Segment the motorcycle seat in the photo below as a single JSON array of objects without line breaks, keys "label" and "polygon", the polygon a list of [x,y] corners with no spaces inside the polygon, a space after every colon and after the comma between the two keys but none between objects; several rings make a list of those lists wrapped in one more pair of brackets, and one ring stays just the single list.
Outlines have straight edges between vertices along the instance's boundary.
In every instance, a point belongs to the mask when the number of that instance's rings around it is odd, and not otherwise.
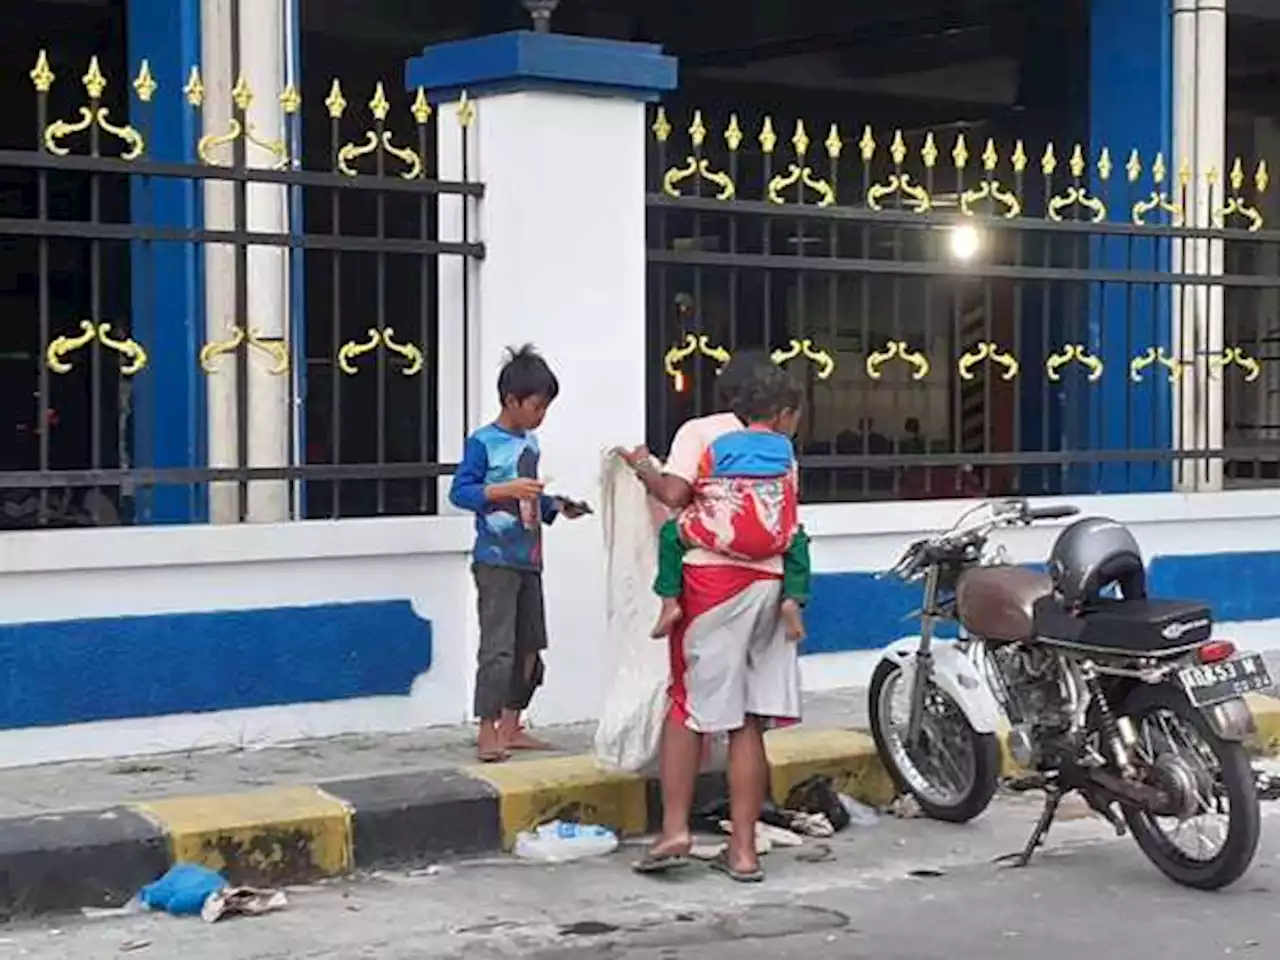
[{"label": "motorcycle seat", "polygon": [[1188,649],[1209,640],[1212,629],[1212,610],[1201,601],[1173,599],[1099,600],[1077,612],[1069,611],[1055,598],[1047,597],[1037,602],[1035,609],[1035,634],[1050,644],[1055,641],[1109,652],[1160,655]]}]

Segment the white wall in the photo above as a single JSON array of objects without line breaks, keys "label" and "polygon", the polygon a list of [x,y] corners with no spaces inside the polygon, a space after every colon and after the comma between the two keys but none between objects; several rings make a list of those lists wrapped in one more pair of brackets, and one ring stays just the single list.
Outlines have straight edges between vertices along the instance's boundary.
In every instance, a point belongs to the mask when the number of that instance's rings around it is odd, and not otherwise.
[{"label": "white wall", "polygon": [[[300,522],[290,524],[13,532],[0,537],[0,623],[24,623],[169,613],[210,612],[376,600],[411,600],[416,614],[432,623],[433,661],[406,697],[377,697],[322,704],[305,704],[0,732],[0,766],[231,745],[252,745],[365,731],[404,731],[424,726],[461,723],[467,718],[477,639],[469,563],[471,524],[463,517]],[[148,676],[145,662],[140,662],[139,683],[165,680]]]}]

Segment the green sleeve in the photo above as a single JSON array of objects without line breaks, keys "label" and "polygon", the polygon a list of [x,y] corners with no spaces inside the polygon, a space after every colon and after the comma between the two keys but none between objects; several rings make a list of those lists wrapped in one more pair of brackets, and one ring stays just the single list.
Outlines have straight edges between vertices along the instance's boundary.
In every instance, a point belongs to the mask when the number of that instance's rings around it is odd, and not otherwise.
[{"label": "green sleeve", "polygon": [[811,569],[809,549],[809,539],[803,526],[800,526],[784,556],[783,597],[796,600],[803,604],[808,602],[811,590]]}]

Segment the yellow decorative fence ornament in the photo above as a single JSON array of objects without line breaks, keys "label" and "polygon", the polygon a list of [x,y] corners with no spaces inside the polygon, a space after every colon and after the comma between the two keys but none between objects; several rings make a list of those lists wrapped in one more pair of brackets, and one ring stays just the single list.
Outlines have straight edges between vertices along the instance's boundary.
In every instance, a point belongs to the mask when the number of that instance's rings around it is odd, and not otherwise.
[{"label": "yellow decorative fence ornament", "polygon": [[[209,166],[228,166],[228,164],[218,164],[213,155],[214,148],[232,145],[242,137],[246,143],[263,149],[274,158],[273,170],[285,170],[291,165],[291,159],[283,139],[268,139],[259,134],[254,125],[247,120],[247,114],[256,96],[245,76],[241,73],[231,91],[231,99],[234,106],[245,119],[243,124],[239,118],[233,116],[229,121],[227,132],[223,134],[206,134],[197,141],[196,151],[200,161]],[[198,68],[193,68],[184,90],[189,105],[198,112],[203,106],[205,90]]]},{"label": "yellow decorative fence ornament", "polygon": [[960,357],[957,363],[957,373],[962,380],[971,381],[977,377],[972,368],[983,362],[989,362],[1004,369],[1000,379],[1010,382],[1018,376],[1020,369],[1019,361],[1011,353],[1003,351],[997,343],[987,341],[979,343]]},{"label": "yellow decorative fence ornament", "polygon": [[1188,363],[1177,358],[1169,356],[1163,347],[1150,347],[1145,352],[1134,356],[1130,362],[1130,380],[1135,383],[1141,383],[1144,378],[1144,371],[1154,365],[1159,365],[1168,371],[1168,379],[1171,384],[1179,381],[1185,373]]},{"label": "yellow decorative fence ornament", "polygon": [[421,372],[425,364],[425,358],[422,351],[416,344],[409,342],[400,343],[395,340],[395,330],[391,326],[381,329],[370,327],[367,332],[367,338],[363,341],[349,341],[339,349],[337,357],[340,370],[349,375],[354,375],[360,371],[351,361],[355,358],[369,353],[381,346],[404,359],[407,363],[401,370],[402,376],[411,377]]},{"label": "yellow decorative fence ornament", "polygon": [[664,356],[664,371],[672,380],[675,392],[683,392],[686,382],[685,376],[680,367],[684,361],[696,354],[703,355],[719,364],[721,368],[731,359],[731,353],[723,347],[711,345],[708,335],[687,333],[681,343],[671,347]]},{"label": "yellow decorative fence ornament", "polygon": [[[667,170],[663,177],[663,191],[671,197],[680,197],[679,184],[692,179],[700,177],[719,188],[715,198],[722,201],[732,200],[736,194],[736,187],[731,177],[726,173],[712,169],[708,160],[699,155],[708,132],[700,110],[695,110],[689,132],[693,151],[682,166],[674,166]],[[660,112],[659,120],[665,124],[665,112]]]},{"label": "yellow decorative fence ornament", "polygon": [[108,323],[101,323],[97,328],[97,338],[102,346],[119,354],[129,362],[121,364],[120,373],[125,376],[134,376],[145,368],[148,362],[148,356],[144,348],[130,336],[120,340],[114,339],[111,335],[112,325]]},{"label": "yellow decorative fence ornament", "polygon": [[[919,214],[928,213],[933,207],[933,200],[926,188],[912,182],[909,175],[901,171],[901,166],[906,157],[906,146],[901,131],[896,131],[889,150],[896,169],[883,184],[872,184],[867,190],[865,201],[870,209],[879,211],[884,209],[882,201],[894,195],[900,195],[904,208]],[[859,146],[864,163],[869,164],[875,155],[876,145],[872,130],[869,125],[864,130]],[[926,153],[926,166],[932,167],[932,163]],[[927,146],[933,142],[928,140]]]},{"label": "yellow decorative fence ornament", "polygon": [[289,349],[287,343],[281,338],[264,336],[258,328],[245,328],[238,325],[230,325],[228,339],[207,342],[201,349],[199,356],[200,367],[207,373],[212,374],[217,371],[217,361],[220,356],[232,354],[246,343],[272,360],[273,364],[268,372],[274,375],[282,375],[288,372],[290,365]]},{"label": "yellow decorative fence ornament", "polygon": [[1101,359],[1088,353],[1082,344],[1067,344],[1058,352],[1050,355],[1046,361],[1046,376],[1050,381],[1057,382],[1062,380],[1061,369],[1072,362],[1078,363],[1088,370],[1088,382],[1095,383],[1102,378],[1104,365]]},{"label": "yellow decorative fence ornament", "polygon": [[782,365],[801,356],[818,366],[817,377],[821,380],[826,380],[833,374],[835,367],[835,362],[828,352],[820,348],[816,348],[810,338],[800,339],[792,339],[787,347],[776,350],[771,354],[771,359],[775,364]]},{"label": "yellow decorative fence ornament", "polygon": [[[1046,217],[1052,221],[1060,222],[1064,219],[1062,212],[1076,205],[1091,213],[1090,222],[1100,223],[1106,220],[1108,211],[1105,202],[1089,193],[1088,187],[1080,182],[1087,168],[1083,147],[1077,143],[1068,162],[1068,166],[1075,183],[1066,187],[1063,192],[1050,198],[1047,204]],[[1057,165],[1052,143],[1047,146],[1041,162],[1042,171],[1046,178],[1050,177]],[[1105,181],[1110,178],[1112,167],[1109,151],[1104,147],[1099,157],[1098,170],[1100,179]]]},{"label": "yellow decorative fence ornament", "polygon": [[104,348],[120,354],[126,361],[121,364],[120,373],[128,378],[142,372],[149,360],[146,350],[130,336],[117,340],[111,336],[112,324],[104,322],[96,325],[91,321],[85,320],[79,324],[81,332],[74,336],[63,335],[56,338],[48,345],[45,356],[47,365],[52,372],[62,375],[71,372],[75,367],[64,358],[88,346],[96,340]]},{"label": "yellow decorative fence ornament", "polygon": [[[414,180],[421,176],[424,170],[424,164],[416,151],[409,147],[399,147],[394,144],[392,132],[383,128],[392,106],[386,96],[384,85],[380,80],[375,87],[374,95],[368,105],[375,121],[375,128],[365,131],[363,144],[348,142],[339,149],[336,160],[339,171],[348,177],[358,176],[358,170],[352,166],[352,161],[364,156],[375,154],[380,150],[405,164],[406,168],[398,175],[405,180]],[[341,92],[336,79],[330,97],[335,90],[341,98]],[[420,108],[414,119],[420,115]]]},{"label": "yellow decorative fence ornament", "polygon": [[[796,128],[791,141],[796,154],[796,163],[789,164],[787,174],[773,177],[767,186],[767,197],[774,204],[786,203],[783,191],[800,184],[815,192],[819,197],[817,205],[821,207],[834,205],[836,201],[835,189],[828,181],[817,177],[806,162],[806,155],[811,142],[802,120],[797,120]],[[829,138],[827,148],[833,159],[837,158],[842,146],[837,133],[834,139]]]},{"label": "yellow decorative fence ornament", "polygon": [[[975,213],[975,205],[988,199],[1003,208],[1002,216],[1007,219],[1017,218],[1022,212],[1021,203],[1015,194],[1004,188],[995,175],[999,159],[993,140],[989,138],[981,158],[986,176],[976,187],[962,192],[959,201],[961,212],[972,217]],[[957,149],[963,144],[962,140],[958,142]]]},{"label": "yellow decorative fence ornament", "polygon": [[[49,153],[66,157],[71,151],[60,142],[72,135],[86,131],[96,125],[99,129],[121,141],[126,146],[119,159],[133,161],[140,157],[146,148],[144,138],[135,128],[127,124],[117,125],[109,121],[110,109],[100,105],[107,81],[101,70],[98,58],[93,56],[81,81],[89,97],[89,105],[79,108],[80,119],[76,121],[54,120],[43,130],[43,142]],[[30,76],[37,92],[43,95],[49,92],[56,77],[50,67],[46,51],[41,50]],[[140,99],[150,100],[149,94],[144,96],[144,91],[155,89],[144,85],[138,91]],[[150,76],[149,67],[144,63],[144,73],[139,76]]]},{"label": "yellow decorative fence ornament", "polygon": [[[1157,153],[1152,168],[1152,180],[1155,187],[1147,199],[1135,202],[1132,208],[1132,221],[1138,225],[1145,225],[1147,216],[1157,212],[1163,212],[1169,215],[1171,224],[1176,227],[1185,225],[1185,211],[1181,204],[1170,199],[1169,192],[1164,185],[1168,174],[1163,153]],[[1136,182],[1141,173],[1141,162],[1135,149],[1127,166],[1130,182]]]},{"label": "yellow decorative fence ornament", "polygon": [[1258,361],[1240,347],[1226,347],[1221,355],[1210,358],[1209,363],[1212,372],[1220,378],[1227,366],[1237,366],[1243,370],[1245,382],[1255,382],[1261,374],[1261,367]]},{"label": "yellow decorative fence ornament", "polygon": [[74,336],[61,335],[53,340],[46,349],[46,363],[50,370],[59,374],[72,372],[73,366],[62,358],[91,344],[97,338],[97,329],[91,321],[85,320],[80,323],[81,334]]},{"label": "yellow decorative fence ornament", "polygon": [[873,380],[880,380],[883,376],[883,365],[896,359],[907,363],[913,367],[912,380],[917,381],[925,379],[931,370],[929,361],[923,352],[911,351],[905,341],[888,341],[883,350],[872,352],[866,357],[865,366],[868,377]]},{"label": "yellow decorative fence ornament", "polygon": [[[1258,232],[1264,225],[1264,217],[1256,207],[1248,203],[1242,196],[1242,190],[1246,179],[1241,158],[1236,157],[1228,177],[1228,181],[1232,189],[1232,194],[1221,207],[1214,211],[1214,222],[1220,228],[1225,227],[1229,219],[1236,215],[1246,220],[1248,232]],[[1265,191],[1267,184],[1264,162],[1259,164],[1259,172],[1254,178],[1260,192]]]}]

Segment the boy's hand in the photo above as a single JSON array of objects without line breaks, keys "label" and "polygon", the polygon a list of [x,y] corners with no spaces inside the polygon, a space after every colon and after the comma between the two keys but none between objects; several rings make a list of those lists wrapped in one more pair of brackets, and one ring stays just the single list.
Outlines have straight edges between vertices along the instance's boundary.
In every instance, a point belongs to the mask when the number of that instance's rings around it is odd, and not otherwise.
[{"label": "boy's hand", "polygon": [[490,500],[505,500],[509,499],[526,500],[537,499],[542,493],[545,485],[543,481],[532,478],[518,478],[507,482],[493,485],[486,489],[486,497]]}]

